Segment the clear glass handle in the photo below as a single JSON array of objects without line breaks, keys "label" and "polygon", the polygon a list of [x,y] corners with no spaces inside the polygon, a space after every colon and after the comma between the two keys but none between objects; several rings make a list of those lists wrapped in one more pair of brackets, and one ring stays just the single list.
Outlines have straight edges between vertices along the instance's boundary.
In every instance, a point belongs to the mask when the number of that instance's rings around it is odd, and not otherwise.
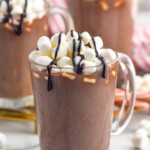
[{"label": "clear glass handle", "polygon": [[[120,108],[120,113],[116,119],[114,121],[112,127],[112,134],[110,135],[117,135],[124,131],[127,126],[129,123],[132,116],[134,110],[135,100],[136,93],[135,88],[135,77],[136,77],[135,73],[135,69],[133,64],[130,58],[126,55],[122,53],[118,53],[119,57],[120,66],[121,66],[124,76],[125,80],[125,93],[124,98],[121,109]],[[124,113],[125,109],[125,105],[127,94],[127,84],[129,80],[131,93],[130,92],[131,96],[130,98],[131,98],[130,102],[129,107],[126,113]]]},{"label": "clear glass handle", "polygon": [[55,6],[54,7],[52,6],[51,5],[49,11],[50,15],[60,15],[64,21],[64,22],[66,26],[66,32],[72,30],[72,29],[75,30],[75,28],[73,20],[70,14],[67,9],[61,8],[63,7]]}]

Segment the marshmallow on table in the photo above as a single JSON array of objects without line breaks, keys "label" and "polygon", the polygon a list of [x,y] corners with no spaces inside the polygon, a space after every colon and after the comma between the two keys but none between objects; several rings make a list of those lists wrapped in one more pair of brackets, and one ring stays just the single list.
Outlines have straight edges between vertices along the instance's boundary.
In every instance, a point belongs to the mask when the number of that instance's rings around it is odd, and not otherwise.
[{"label": "marshmallow on table", "polygon": [[[103,43],[102,39],[98,36],[97,36],[95,37],[94,38],[94,39],[96,47],[97,50],[103,47]],[[95,49],[95,47],[92,39],[89,41],[91,48]]]},{"label": "marshmallow on table", "polygon": [[90,48],[86,48],[84,51],[84,56],[85,60],[92,61],[96,60],[95,59],[95,51],[94,50]]},{"label": "marshmallow on table", "polygon": [[78,40],[79,35],[78,34],[76,31],[72,31],[73,35],[73,36],[72,38],[71,31],[69,31],[66,36],[66,40],[69,41],[74,40],[72,39]]},{"label": "marshmallow on table", "polygon": [[146,137],[144,133],[135,133],[133,139],[133,143],[134,147],[140,149],[145,150],[148,146],[148,144],[149,140],[147,136]]},{"label": "marshmallow on table", "polygon": [[63,57],[59,60],[58,59],[57,64],[59,67],[63,67],[67,65],[72,65],[72,61],[70,57],[65,57],[67,56]]},{"label": "marshmallow on table", "polygon": [[147,74],[143,76],[143,86],[144,84],[147,88],[147,91],[150,92],[150,74]]},{"label": "marshmallow on table", "polygon": [[136,131],[134,135],[137,135],[138,134],[142,136],[142,137],[147,136],[148,136],[148,134],[146,130],[147,129],[141,128],[140,128],[137,130]]},{"label": "marshmallow on table", "polygon": [[86,46],[91,39],[91,37],[89,33],[88,32],[84,32],[81,34],[83,41]]},{"label": "marshmallow on table", "polygon": [[103,57],[106,61],[106,63],[108,63],[114,61],[116,59],[116,55],[115,52],[110,49],[102,49],[98,50],[99,55]]},{"label": "marshmallow on table", "polygon": [[[53,35],[51,39],[52,46],[56,48],[58,46],[59,38],[60,33],[56,33],[58,34]],[[61,33],[61,37],[60,42],[61,40],[60,45],[61,46],[63,46],[66,42],[66,35],[63,33]]]},{"label": "marshmallow on table", "polygon": [[[67,56],[68,52],[66,47],[65,46],[63,47],[59,47],[58,53],[57,54],[57,58],[55,59],[58,59],[62,57]],[[52,53],[52,57],[54,60],[55,56],[55,55],[57,48],[58,47],[54,48],[53,48]]]},{"label": "marshmallow on table", "polygon": [[137,75],[136,78],[136,90],[139,91],[140,91],[143,81],[143,78],[142,77]]},{"label": "marshmallow on table", "polygon": [[5,147],[7,143],[7,139],[5,135],[1,133],[0,134],[0,148],[1,148]]},{"label": "marshmallow on table", "polygon": [[148,136],[150,136],[150,121],[146,120],[141,120],[139,126],[140,128],[144,128],[147,132]]},{"label": "marshmallow on table", "polygon": [[85,64],[84,65],[83,73],[86,74],[88,74],[95,73],[97,69],[96,64],[93,62],[85,60],[82,60],[81,64]]},{"label": "marshmallow on table", "polygon": [[52,46],[49,38],[45,36],[43,36],[38,40],[37,44],[39,49],[39,51],[41,55],[45,55],[49,54],[52,49]]}]

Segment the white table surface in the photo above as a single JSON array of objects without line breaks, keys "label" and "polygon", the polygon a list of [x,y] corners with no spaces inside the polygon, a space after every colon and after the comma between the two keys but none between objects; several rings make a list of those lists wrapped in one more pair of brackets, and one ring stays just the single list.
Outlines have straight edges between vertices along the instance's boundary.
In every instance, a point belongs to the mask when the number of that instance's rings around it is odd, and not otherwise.
[{"label": "white table surface", "polygon": [[[38,136],[34,134],[34,123],[32,122],[20,122],[10,121],[0,120],[0,132],[2,132],[6,135],[8,139],[9,147],[13,146],[16,144],[17,146],[26,145],[36,145],[38,142]],[[135,150],[132,144],[132,139],[134,131],[137,129],[139,122],[142,119],[146,119],[150,120],[150,112],[148,111],[142,111],[144,112],[140,112],[134,113],[134,114],[130,123],[126,130],[120,135],[118,136],[112,136],[111,138],[110,145],[110,149],[108,150]],[[37,147],[31,148],[28,150],[40,150],[39,146],[35,146]],[[149,145],[147,149],[148,150],[150,150],[150,142],[149,140]],[[22,148],[19,150],[23,150]]]}]

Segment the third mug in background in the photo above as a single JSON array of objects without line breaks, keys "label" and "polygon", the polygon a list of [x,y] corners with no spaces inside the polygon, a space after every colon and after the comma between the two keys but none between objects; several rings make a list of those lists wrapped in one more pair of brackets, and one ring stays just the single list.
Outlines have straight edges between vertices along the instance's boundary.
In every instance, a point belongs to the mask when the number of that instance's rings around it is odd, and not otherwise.
[{"label": "third mug in background", "polygon": [[28,59],[27,59],[29,54],[32,50],[37,48],[35,44],[39,37],[48,35],[48,19],[50,15],[60,14],[65,21],[66,25],[66,29],[72,28],[70,24],[72,23],[71,17],[67,11],[61,8],[56,7],[52,7],[47,3],[43,0],[33,1],[35,0],[10,1],[2,0],[0,3],[0,101],[1,107],[9,108],[24,107],[32,98],[32,91],[30,75]]},{"label": "third mug in background", "polygon": [[80,33],[86,30],[93,36],[93,35],[97,35],[101,36],[104,42],[104,47],[108,47],[113,49],[119,52],[122,52],[130,56],[131,56],[132,51],[132,38],[134,22],[134,18],[136,7],[136,0],[89,0],[67,0],[68,8],[74,20],[76,29]]}]

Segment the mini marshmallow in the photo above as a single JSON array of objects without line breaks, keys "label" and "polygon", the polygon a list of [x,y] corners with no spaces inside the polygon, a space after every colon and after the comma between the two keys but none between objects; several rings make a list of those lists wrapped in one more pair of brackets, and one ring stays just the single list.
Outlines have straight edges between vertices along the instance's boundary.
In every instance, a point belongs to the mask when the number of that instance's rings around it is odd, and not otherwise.
[{"label": "mini marshmallow", "polygon": [[[73,40],[69,42],[68,45],[68,49],[69,53],[71,53],[72,55],[73,49]],[[83,40],[81,43],[81,51],[80,51],[81,53],[81,55],[84,51],[86,47],[84,45]],[[76,52],[77,52],[80,42],[81,41],[77,40],[74,42],[76,43],[75,48],[76,48]]]},{"label": "mini marshmallow", "polygon": [[23,10],[21,6],[19,5],[15,5],[17,6],[14,6],[11,12],[11,15],[19,15],[23,13]]},{"label": "mini marshmallow", "polygon": [[7,2],[5,1],[1,1],[0,10],[0,11],[5,12],[7,12]]},{"label": "mini marshmallow", "polygon": [[83,41],[86,46],[91,39],[91,37],[89,33],[88,32],[84,32],[81,34]]},{"label": "mini marshmallow", "polygon": [[146,120],[141,120],[139,126],[141,128],[145,129],[147,132],[148,136],[150,136],[150,121]]},{"label": "mini marshmallow", "polygon": [[45,65],[45,66],[49,65],[52,61],[52,59],[47,56],[40,56],[36,58],[35,61],[37,63],[41,65]]},{"label": "mini marshmallow", "polygon": [[[103,47],[103,43],[102,39],[98,36],[96,36],[95,38],[94,36],[95,45],[96,43],[96,48],[97,50]],[[94,44],[92,39],[89,41],[91,48],[95,49]]]},{"label": "mini marshmallow", "polygon": [[[67,56],[68,52],[66,47],[60,47],[57,54],[57,58],[55,59],[58,59],[62,57]],[[52,58],[54,59],[57,48],[53,48],[52,53]]]},{"label": "mini marshmallow", "polygon": [[96,60],[95,59],[95,51],[92,51],[94,50],[90,48],[86,48],[84,51],[84,56],[85,60],[92,61]]},{"label": "mini marshmallow", "polygon": [[102,65],[102,63],[96,56],[93,62],[96,63],[97,66]]},{"label": "mini marshmallow", "polygon": [[138,134],[144,137],[144,136],[148,136],[146,129],[142,128],[138,128],[140,129],[136,130],[135,134]]},{"label": "mini marshmallow", "polygon": [[[44,10],[44,1],[42,0],[43,1],[39,0],[35,0],[37,1],[32,1],[35,3],[32,3],[32,10],[35,12],[40,12]],[[40,7],[39,8],[39,6],[40,6]]]},{"label": "mini marshmallow", "polygon": [[66,40],[69,41],[74,40],[72,39],[78,40],[79,35],[78,34],[76,31],[73,31],[73,36],[72,38],[71,31],[69,31],[66,36]]},{"label": "mini marshmallow", "polygon": [[81,56],[77,56],[79,55],[75,56],[75,63],[76,65],[80,63],[79,62],[81,61]]},{"label": "mini marshmallow", "polygon": [[105,58],[103,59],[105,59],[107,63],[109,63],[115,60],[116,59],[116,55],[115,52],[110,49],[103,49],[99,50],[100,55],[99,53],[99,55],[103,57]]},{"label": "mini marshmallow", "polygon": [[25,6],[25,0],[18,0],[18,4],[23,7]]},{"label": "mini marshmallow", "polygon": [[143,85],[147,86],[148,89],[150,89],[150,74],[147,74],[143,76]]},{"label": "mini marshmallow", "polygon": [[30,60],[34,61],[36,58],[40,56],[40,55],[39,51],[36,50],[32,52],[29,54],[29,60]]},{"label": "mini marshmallow", "polygon": [[62,68],[62,72],[73,73],[74,73],[74,69],[73,66],[69,65],[67,65]]},{"label": "mini marshmallow", "polygon": [[39,49],[39,51],[41,55],[45,55],[49,54],[52,49],[52,44],[51,46],[50,39],[48,37],[44,36],[43,36],[38,40],[37,44]]},{"label": "mini marshmallow", "polygon": [[[58,34],[53,35],[51,39],[51,42],[54,48],[56,48],[58,46],[59,38],[60,33],[56,33]],[[66,35],[63,33],[61,33],[61,38],[60,42],[61,40],[60,46],[63,46],[66,42]]]},{"label": "mini marshmallow", "polygon": [[83,72],[84,74],[88,74],[95,73],[97,68],[95,66],[97,65],[93,62],[91,62],[86,60],[82,60],[81,64],[84,64],[85,65],[85,69],[84,67]]},{"label": "mini marshmallow", "polygon": [[56,65],[52,65],[52,68],[51,73],[53,74],[57,74],[61,72],[61,71]]},{"label": "mini marshmallow", "polygon": [[70,57],[65,57],[67,56],[63,57],[59,60],[58,59],[57,64],[59,67],[63,67],[67,65],[72,65],[72,61]]},{"label": "mini marshmallow", "polygon": [[137,75],[136,78],[136,91],[141,91],[141,89],[143,82],[143,78],[142,77]]},{"label": "mini marshmallow", "polygon": [[1,133],[0,134],[0,148],[1,148],[5,147],[7,143],[7,139],[5,135]]},{"label": "mini marshmallow", "polygon": [[143,136],[139,134],[135,134],[133,138],[133,144],[135,148],[138,148],[144,150],[147,148],[149,140],[147,136]]}]

